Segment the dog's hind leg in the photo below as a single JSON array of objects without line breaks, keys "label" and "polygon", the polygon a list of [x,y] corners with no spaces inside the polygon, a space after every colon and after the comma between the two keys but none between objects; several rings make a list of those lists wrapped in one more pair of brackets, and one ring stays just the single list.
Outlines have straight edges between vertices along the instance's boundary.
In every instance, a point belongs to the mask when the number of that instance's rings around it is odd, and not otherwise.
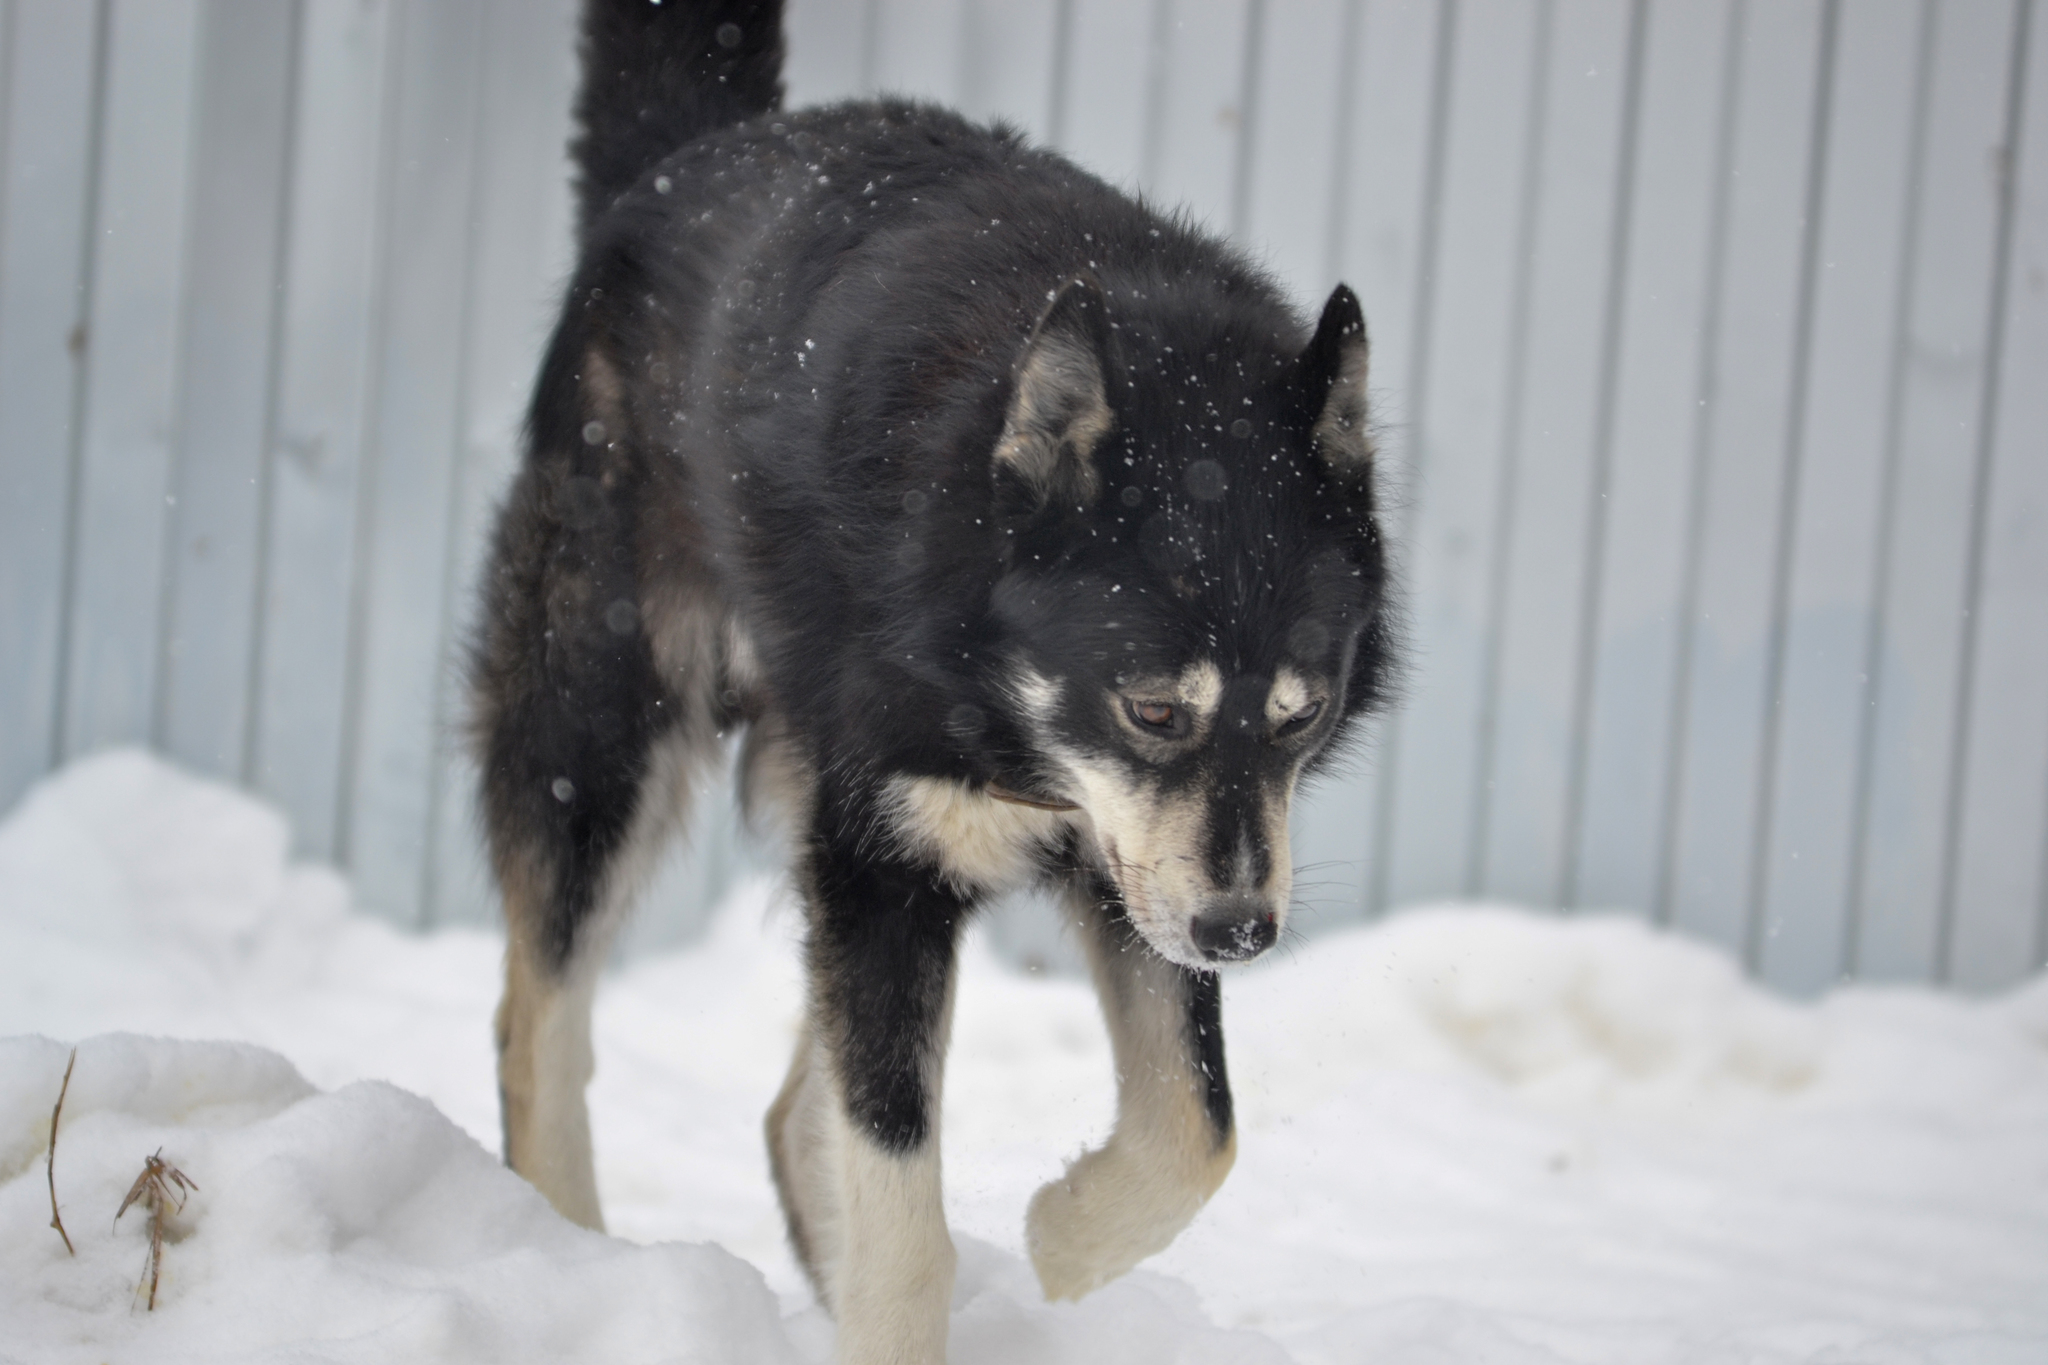
[{"label": "dog's hind leg", "polygon": [[[590,1016],[599,972],[613,935],[684,809],[692,770],[704,755],[677,727],[649,737],[638,757],[611,754],[616,766],[594,760],[493,770],[486,778],[485,798],[507,926],[506,987],[496,1020],[504,1159],[575,1223],[602,1229],[584,1091],[594,1072]],[[540,785],[547,803],[518,801],[516,787]],[[592,818],[608,806],[610,819]],[[530,745],[531,731],[517,738]]]},{"label": "dog's hind leg", "polygon": [[586,1227],[603,1230],[584,1090],[595,1072],[590,1020],[598,975],[611,940],[682,806],[691,754],[672,733],[653,745],[634,793],[635,813],[578,914],[579,889],[561,862],[547,863],[537,856],[547,844],[497,850],[507,923],[506,985],[496,1019],[504,1158],[566,1217]]},{"label": "dog's hind leg", "polygon": [[[559,1213],[584,1227],[604,1229],[595,1179],[593,1153],[584,1091],[595,1069],[589,1029],[597,952],[580,953],[583,960],[557,966],[531,935],[514,930],[508,940],[505,990],[495,1019],[504,1161],[546,1196]],[[535,916],[517,907],[521,894],[507,888],[508,925]]]},{"label": "dog's hind leg", "polygon": [[[487,587],[485,627],[472,665],[475,734],[492,865],[504,900],[508,938],[506,988],[496,1028],[506,1161],[574,1222],[601,1227],[584,1090],[593,1071],[589,1014],[598,971],[610,938],[681,815],[692,774],[717,754],[717,604],[683,580],[690,545],[672,536],[663,556],[639,553],[639,520],[674,503],[631,459],[631,446],[542,433],[501,517]],[[593,356],[585,372],[605,373]],[[616,429],[624,421],[602,408]]]},{"label": "dog's hind leg", "polygon": [[1220,1025],[1220,985],[1217,976],[1184,968],[1158,955],[1138,936],[1111,887],[1083,878],[1069,891],[1069,907],[1081,934],[1109,1029],[1118,1084],[1117,1120],[1109,1141],[1071,1163],[1064,1175],[1036,1192],[1027,1215],[1027,1241],[1042,1287],[1049,1299],[1082,1297],[1168,1245],[1220,1186],[1235,1158],[1235,1137]]},{"label": "dog's hind leg", "polygon": [[938,1129],[943,1056],[950,1018],[955,940],[967,907],[960,894],[931,872],[865,845],[858,834],[814,833],[807,865],[810,916],[808,1021],[794,1064],[766,1123],[771,1160],[794,1248],[838,1326],[839,1365],[942,1365],[956,1256],[943,1218]]}]

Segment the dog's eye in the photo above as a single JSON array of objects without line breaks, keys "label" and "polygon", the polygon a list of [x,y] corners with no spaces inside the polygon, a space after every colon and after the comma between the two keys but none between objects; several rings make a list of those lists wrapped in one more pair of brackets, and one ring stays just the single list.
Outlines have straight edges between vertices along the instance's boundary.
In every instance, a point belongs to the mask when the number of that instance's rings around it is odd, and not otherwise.
[{"label": "dog's eye", "polygon": [[1173,730],[1176,718],[1175,708],[1169,704],[1152,701],[1132,701],[1126,703],[1128,715],[1142,727],[1155,730]]},{"label": "dog's eye", "polygon": [[1286,735],[1298,732],[1313,722],[1323,709],[1323,701],[1318,700],[1310,702],[1306,707],[1291,716],[1278,727],[1277,734]]}]

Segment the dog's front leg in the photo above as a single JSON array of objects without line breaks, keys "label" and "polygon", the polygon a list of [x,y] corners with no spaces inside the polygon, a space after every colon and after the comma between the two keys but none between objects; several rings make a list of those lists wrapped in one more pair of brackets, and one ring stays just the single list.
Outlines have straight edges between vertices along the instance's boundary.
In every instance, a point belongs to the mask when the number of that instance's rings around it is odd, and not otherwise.
[{"label": "dog's front leg", "polygon": [[1216,975],[1186,969],[1159,956],[1138,936],[1111,887],[1083,882],[1071,900],[1111,1036],[1118,1086],[1117,1120],[1109,1141],[1071,1163],[1063,1177],[1039,1189],[1027,1216],[1027,1243],[1047,1298],[1080,1298],[1168,1245],[1219,1187],[1235,1159],[1235,1138],[1220,1026],[1220,986]]},{"label": "dog's front leg", "polygon": [[794,1246],[837,1322],[840,1365],[942,1365],[956,1255],[944,1223],[938,1133],[943,1056],[950,1017],[955,939],[967,905],[934,874],[871,849],[819,838],[810,863],[809,1022],[788,1081],[767,1120],[770,1155]]}]

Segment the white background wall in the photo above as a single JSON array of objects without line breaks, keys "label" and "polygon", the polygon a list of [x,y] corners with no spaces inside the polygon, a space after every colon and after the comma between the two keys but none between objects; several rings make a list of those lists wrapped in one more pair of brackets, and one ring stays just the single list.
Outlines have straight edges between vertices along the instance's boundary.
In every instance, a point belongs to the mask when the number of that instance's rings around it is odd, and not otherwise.
[{"label": "white background wall", "polygon": [[[1639,912],[1728,944],[1772,982],[1808,990],[1844,973],[1998,986],[2048,956],[2048,16],[2025,0],[795,0],[789,78],[793,104],[893,88],[1000,116],[1259,251],[1306,308],[1341,277],[1365,298],[1418,647],[1410,700],[1354,774],[1322,791],[1300,818],[1306,928],[1450,893]],[[255,787],[291,813],[305,853],[345,863],[364,897],[408,924],[490,916],[458,743],[457,655],[490,508],[516,459],[517,417],[569,254],[563,146],[574,73],[568,0],[0,0],[0,805],[69,754],[138,741]],[[679,934],[744,854],[723,799],[707,802],[696,861],[668,876],[639,941]]]}]

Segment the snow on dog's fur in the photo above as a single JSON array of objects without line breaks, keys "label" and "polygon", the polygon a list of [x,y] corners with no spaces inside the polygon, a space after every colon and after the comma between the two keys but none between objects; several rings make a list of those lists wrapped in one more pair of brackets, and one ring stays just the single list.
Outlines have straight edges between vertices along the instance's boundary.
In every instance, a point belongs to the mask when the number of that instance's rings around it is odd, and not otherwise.
[{"label": "snow on dog's fur", "polygon": [[501,512],[472,677],[487,819],[510,931],[507,989],[498,1022],[506,1158],[575,1220],[600,1223],[584,1104],[594,966],[699,773],[744,729],[743,793],[781,809],[808,915],[809,1022],[767,1135],[793,1245],[839,1322],[843,1360],[940,1360],[954,1257],[942,1216],[935,1127],[960,925],[987,897],[1030,882],[1062,889],[1095,971],[1122,1085],[1115,1134],[1032,1201],[1029,1239],[1047,1293],[1081,1295],[1168,1243],[1222,1181],[1235,1150],[1215,969],[1274,943],[1291,894],[1286,815],[1294,788],[1385,695],[1393,650],[1365,405],[1366,339],[1356,297],[1339,285],[1311,329],[1237,253],[1020,139],[928,106],[883,101],[781,115],[779,4],[592,0],[585,13],[579,171],[581,260],[535,389],[526,462]]}]

